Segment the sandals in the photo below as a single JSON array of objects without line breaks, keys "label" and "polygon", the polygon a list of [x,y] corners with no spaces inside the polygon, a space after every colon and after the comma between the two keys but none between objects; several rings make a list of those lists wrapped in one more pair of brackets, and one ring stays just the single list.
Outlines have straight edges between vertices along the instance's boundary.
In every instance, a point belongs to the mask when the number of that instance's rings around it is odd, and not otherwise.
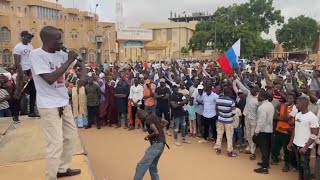
[{"label": "sandals", "polygon": [[290,170],[290,166],[285,166],[282,168],[282,172],[289,172]]},{"label": "sandals", "polygon": [[255,160],[256,159],[256,155],[255,154],[251,154],[250,156],[250,160]]},{"label": "sandals", "polygon": [[228,152],[228,157],[237,157],[237,154],[233,152]]},{"label": "sandals", "polygon": [[217,155],[220,155],[221,153],[221,149],[217,149],[215,150]]}]

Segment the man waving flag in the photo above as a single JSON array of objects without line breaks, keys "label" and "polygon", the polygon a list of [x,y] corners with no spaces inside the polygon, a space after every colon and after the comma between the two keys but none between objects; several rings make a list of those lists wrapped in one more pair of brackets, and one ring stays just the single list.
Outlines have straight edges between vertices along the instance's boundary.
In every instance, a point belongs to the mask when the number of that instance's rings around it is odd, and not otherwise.
[{"label": "man waving flag", "polygon": [[220,65],[222,70],[228,75],[230,75],[231,74],[233,69],[237,69],[238,67],[238,60],[240,56],[240,52],[241,40],[240,38],[236,43],[233,44],[231,48],[230,48],[217,60]]}]

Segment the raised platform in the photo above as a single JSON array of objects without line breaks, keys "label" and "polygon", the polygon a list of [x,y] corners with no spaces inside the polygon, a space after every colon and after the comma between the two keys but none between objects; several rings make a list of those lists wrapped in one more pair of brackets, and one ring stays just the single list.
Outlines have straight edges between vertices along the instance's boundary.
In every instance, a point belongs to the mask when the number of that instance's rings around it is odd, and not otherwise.
[{"label": "raised platform", "polygon": [[[41,125],[40,123],[41,119],[36,119],[25,117],[21,117],[21,124],[13,124],[11,118],[0,118],[0,179],[8,179],[12,180],[29,179],[37,180],[44,179],[45,165],[45,140]],[[80,176],[65,179],[89,180],[94,179],[90,169],[87,157],[81,142],[80,138],[77,138],[73,159],[73,167],[77,168],[81,168],[82,172]]]}]

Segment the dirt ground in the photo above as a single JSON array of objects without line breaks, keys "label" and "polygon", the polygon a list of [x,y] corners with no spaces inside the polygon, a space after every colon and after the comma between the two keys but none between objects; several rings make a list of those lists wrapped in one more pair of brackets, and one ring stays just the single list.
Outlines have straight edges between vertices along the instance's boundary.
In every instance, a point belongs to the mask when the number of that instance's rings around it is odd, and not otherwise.
[{"label": "dirt ground", "polygon": [[[161,180],[210,180],[214,179],[229,180],[239,179],[240,180],[290,180],[297,179],[297,173],[293,172],[285,173],[281,172],[282,165],[272,166],[268,175],[255,174],[252,170],[258,167],[256,163],[260,161],[260,157],[255,161],[250,161],[248,155],[242,154],[235,158],[230,158],[226,156],[226,150],[219,156],[215,154],[212,143],[204,144],[197,144],[198,138],[192,138],[192,144],[183,144],[179,148],[173,144],[173,137],[166,137],[171,150],[165,149],[165,150],[159,162],[158,169]],[[97,180],[132,180],[135,172],[136,165],[143,156],[145,151],[149,144],[144,138],[146,134],[140,130],[129,131],[124,129],[118,129],[105,127],[100,130],[93,128],[87,130],[81,129],[80,133],[89,157],[90,163]],[[151,180],[148,171],[144,179]]]}]

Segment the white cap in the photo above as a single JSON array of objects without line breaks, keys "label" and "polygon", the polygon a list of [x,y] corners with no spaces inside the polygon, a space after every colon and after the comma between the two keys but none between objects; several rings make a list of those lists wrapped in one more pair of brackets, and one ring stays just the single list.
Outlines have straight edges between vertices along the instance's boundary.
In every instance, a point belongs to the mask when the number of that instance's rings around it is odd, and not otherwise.
[{"label": "white cap", "polygon": [[198,85],[197,89],[199,90],[203,90],[204,88],[204,86],[200,84],[201,85]]}]

